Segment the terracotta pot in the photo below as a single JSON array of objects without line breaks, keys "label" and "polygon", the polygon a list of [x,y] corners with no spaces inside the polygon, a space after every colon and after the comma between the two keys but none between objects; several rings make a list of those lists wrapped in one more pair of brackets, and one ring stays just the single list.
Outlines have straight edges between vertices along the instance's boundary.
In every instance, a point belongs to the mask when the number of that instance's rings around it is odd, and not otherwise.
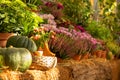
[{"label": "terracotta pot", "polygon": [[88,52],[82,55],[82,59],[88,59],[90,57],[90,53]]},{"label": "terracotta pot", "polygon": [[15,35],[12,33],[0,33],[0,47],[6,47],[6,43],[9,37]]},{"label": "terracotta pot", "polygon": [[64,60],[62,59],[57,57],[57,62],[60,63]]},{"label": "terracotta pot", "polygon": [[102,58],[104,58],[105,60],[107,52],[105,51],[103,51],[101,57]]},{"label": "terracotta pot", "polygon": [[79,61],[80,61],[81,57],[81,55],[77,55],[77,54],[73,56],[73,59]]},{"label": "terracotta pot", "polygon": [[106,58],[107,51],[101,50],[97,50],[93,52],[93,55],[97,57],[98,58]]}]

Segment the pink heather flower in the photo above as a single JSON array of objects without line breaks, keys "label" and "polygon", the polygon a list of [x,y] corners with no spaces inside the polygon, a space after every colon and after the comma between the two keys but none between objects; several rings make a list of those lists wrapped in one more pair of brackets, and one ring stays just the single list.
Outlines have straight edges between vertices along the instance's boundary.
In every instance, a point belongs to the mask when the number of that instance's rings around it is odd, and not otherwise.
[{"label": "pink heather flower", "polygon": [[41,18],[45,19],[49,19],[54,20],[54,16],[51,14],[39,14]]},{"label": "pink heather flower", "polygon": [[99,44],[101,43],[97,42],[97,40],[93,38],[90,39],[93,44],[96,45],[94,44]]},{"label": "pink heather flower", "polygon": [[62,5],[63,4],[59,2],[57,5],[58,10],[59,9],[63,9],[65,7]]}]

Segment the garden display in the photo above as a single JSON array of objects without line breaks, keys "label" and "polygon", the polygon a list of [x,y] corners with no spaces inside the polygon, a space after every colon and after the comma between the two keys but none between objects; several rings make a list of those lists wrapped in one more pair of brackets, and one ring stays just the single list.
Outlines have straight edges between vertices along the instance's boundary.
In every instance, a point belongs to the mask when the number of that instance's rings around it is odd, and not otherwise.
[{"label": "garden display", "polygon": [[78,0],[0,0],[0,34],[4,34],[8,33],[13,34],[4,40],[5,44],[3,45],[2,43],[4,36],[0,36],[0,50],[0,80],[120,80],[120,49],[120,35],[119,5],[120,1],[118,0]]}]

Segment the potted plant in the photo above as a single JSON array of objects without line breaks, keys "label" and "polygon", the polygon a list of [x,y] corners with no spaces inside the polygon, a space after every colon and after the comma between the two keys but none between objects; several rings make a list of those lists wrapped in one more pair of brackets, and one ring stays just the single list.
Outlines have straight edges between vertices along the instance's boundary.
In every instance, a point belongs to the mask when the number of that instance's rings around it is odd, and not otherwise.
[{"label": "potted plant", "polygon": [[[19,0],[16,0],[12,1],[1,1],[0,4],[0,27],[1,25],[0,30],[0,34],[13,33],[18,33],[22,35],[29,36],[31,31],[35,28],[38,27],[39,27],[39,23],[42,22],[42,19],[35,13],[31,11],[30,10],[30,9],[26,4]],[[4,40],[2,36],[2,41],[7,39],[7,38],[5,39]],[[2,45],[3,48],[5,45]],[[2,43],[1,41],[0,43]],[[5,44],[5,41],[4,42]]]}]

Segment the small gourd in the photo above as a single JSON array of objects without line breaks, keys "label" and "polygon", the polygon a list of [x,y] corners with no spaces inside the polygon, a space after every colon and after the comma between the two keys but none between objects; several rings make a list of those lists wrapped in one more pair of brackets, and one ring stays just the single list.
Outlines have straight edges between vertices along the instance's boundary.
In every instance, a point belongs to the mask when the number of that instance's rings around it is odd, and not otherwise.
[{"label": "small gourd", "polygon": [[6,47],[13,46],[14,47],[21,48],[25,48],[29,50],[31,52],[35,52],[37,50],[37,46],[33,40],[25,36],[10,36],[12,37],[8,38],[6,45]]}]

